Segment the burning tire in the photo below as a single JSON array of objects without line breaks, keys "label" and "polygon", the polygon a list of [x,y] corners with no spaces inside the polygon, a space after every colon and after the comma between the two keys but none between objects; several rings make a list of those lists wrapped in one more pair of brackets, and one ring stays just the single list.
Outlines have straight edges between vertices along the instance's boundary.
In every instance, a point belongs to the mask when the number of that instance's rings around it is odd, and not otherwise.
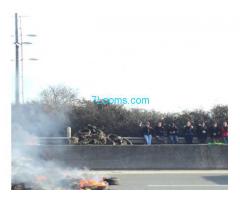
[{"label": "burning tire", "polygon": [[104,177],[103,180],[107,182],[108,182],[109,185],[119,185],[119,180],[115,177],[106,177],[108,178]]}]

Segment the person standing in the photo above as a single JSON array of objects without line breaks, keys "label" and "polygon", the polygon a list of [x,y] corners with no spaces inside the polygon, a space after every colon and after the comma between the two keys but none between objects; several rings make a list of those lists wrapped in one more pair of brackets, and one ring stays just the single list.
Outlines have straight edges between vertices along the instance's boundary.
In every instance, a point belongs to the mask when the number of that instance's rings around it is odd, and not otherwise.
[{"label": "person standing", "polygon": [[228,144],[228,126],[227,121],[224,121],[223,123],[223,127],[221,129],[221,135],[223,139],[224,144]]},{"label": "person standing", "polygon": [[201,144],[207,143],[208,130],[206,125],[205,122],[201,122],[203,123],[199,123],[196,128],[197,138],[198,138],[198,142]]},{"label": "person standing", "polygon": [[143,130],[143,135],[147,145],[151,145],[152,144],[152,140],[153,128],[152,129],[151,125],[149,121],[147,121],[145,126],[142,125],[142,123],[140,123],[140,127],[143,127],[142,132]]},{"label": "person standing", "polygon": [[178,140],[177,133],[178,135],[178,129],[175,123],[173,122],[169,127],[168,131],[168,135],[169,143],[172,144],[177,144]]},{"label": "person standing", "polygon": [[193,127],[190,121],[188,121],[186,125],[184,127],[185,140],[187,144],[192,144],[193,142]]}]

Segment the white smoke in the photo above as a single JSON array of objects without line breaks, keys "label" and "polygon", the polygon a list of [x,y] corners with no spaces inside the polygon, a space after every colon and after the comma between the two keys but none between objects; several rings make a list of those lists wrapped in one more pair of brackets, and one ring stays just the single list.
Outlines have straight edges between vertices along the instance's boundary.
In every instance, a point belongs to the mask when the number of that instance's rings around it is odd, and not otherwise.
[{"label": "white smoke", "polygon": [[78,169],[68,168],[64,166],[60,166],[58,163],[53,160],[49,159],[44,159],[42,155],[40,142],[39,138],[42,134],[46,137],[48,134],[52,135],[52,131],[56,131],[57,136],[58,135],[59,127],[64,128],[66,121],[61,120],[68,118],[62,112],[60,116],[63,116],[60,121],[55,120],[50,118],[51,114],[48,114],[42,110],[34,107],[30,109],[22,108],[18,107],[14,108],[13,106],[12,111],[12,183],[18,184],[19,183],[24,183],[27,188],[44,189],[72,189],[72,180],[78,180],[82,178],[89,178],[100,179],[93,175],[88,175],[88,169]]}]

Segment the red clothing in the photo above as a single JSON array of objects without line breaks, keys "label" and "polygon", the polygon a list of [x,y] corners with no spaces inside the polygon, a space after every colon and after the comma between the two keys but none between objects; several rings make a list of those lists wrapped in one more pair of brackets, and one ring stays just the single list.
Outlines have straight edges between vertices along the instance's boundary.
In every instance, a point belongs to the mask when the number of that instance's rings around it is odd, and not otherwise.
[{"label": "red clothing", "polygon": [[223,137],[228,137],[228,127],[222,127],[221,132]]}]

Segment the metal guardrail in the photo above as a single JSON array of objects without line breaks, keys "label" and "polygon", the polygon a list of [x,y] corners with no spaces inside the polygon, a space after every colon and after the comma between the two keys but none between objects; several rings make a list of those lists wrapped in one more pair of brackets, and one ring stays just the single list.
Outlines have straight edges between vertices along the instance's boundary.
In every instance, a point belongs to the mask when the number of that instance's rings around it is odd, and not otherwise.
[{"label": "metal guardrail", "polygon": [[49,140],[56,139],[62,140],[69,139],[71,138],[69,137],[38,137],[39,140],[46,140],[51,139]]},{"label": "metal guardrail", "polygon": [[[145,144],[145,139],[142,137],[125,137],[128,139],[131,141],[132,141],[133,144]],[[152,143],[152,144],[156,144],[160,143],[161,140],[161,143],[166,144],[170,143],[169,142],[169,141],[168,137],[165,136],[163,137],[159,140],[158,138],[154,137],[153,136]],[[185,142],[185,138],[183,137],[178,137],[178,144],[184,144]],[[193,143],[198,143],[198,141],[197,137],[193,137]]]},{"label": "metal guardrail", "polygon": [[[38,140],[39,144],[69,144],[69,139],[70,141],[71,137],[38,137]],[[134,144],[145,144],[145,139],[142,137],[124,137],[126,138],[132,142]],[[178,137],[178,143],[180,144],[184,144],[185,142],[185,141],[184,137]],[[168,137],[164,137],[161,139],[161,143],[169,144],[168,143]],[[157,144],[159,143],[159,139],[158,139],[155,137],[154,136],[152,142],[153,144]],[[193,139],[193,143],[198,143],[198,141],[197,137],[194,137]]]},{"label": "metal guardrail", "polygon": [[37,140],[39,144],[69,144],[69,141],[71,137],[38,137]]},{"label": "metal guardrail", "polygon": [[[38,137],[39,144],[67,144],[71,143],[71,138],[72,134],[71,127],[67,127],[66,133],[66,137]],[[152,144],[160,144],[158,143],[168,144],[169,142],[169,138],[166,136],[162,136],[164,137],[153,137]],[[127,139],[131,141],[133,145],[134,144],[145,144],[145,140],[144,137],[124,137]],[[185,139],[183,136],[179,136],[178,139],[178,144],[183,144],[185,143]],[[198,142],[198,141],[197,137],[193,137],[193,143],[197,144]],[[207,141],[210,141],[208,137]]]}]

